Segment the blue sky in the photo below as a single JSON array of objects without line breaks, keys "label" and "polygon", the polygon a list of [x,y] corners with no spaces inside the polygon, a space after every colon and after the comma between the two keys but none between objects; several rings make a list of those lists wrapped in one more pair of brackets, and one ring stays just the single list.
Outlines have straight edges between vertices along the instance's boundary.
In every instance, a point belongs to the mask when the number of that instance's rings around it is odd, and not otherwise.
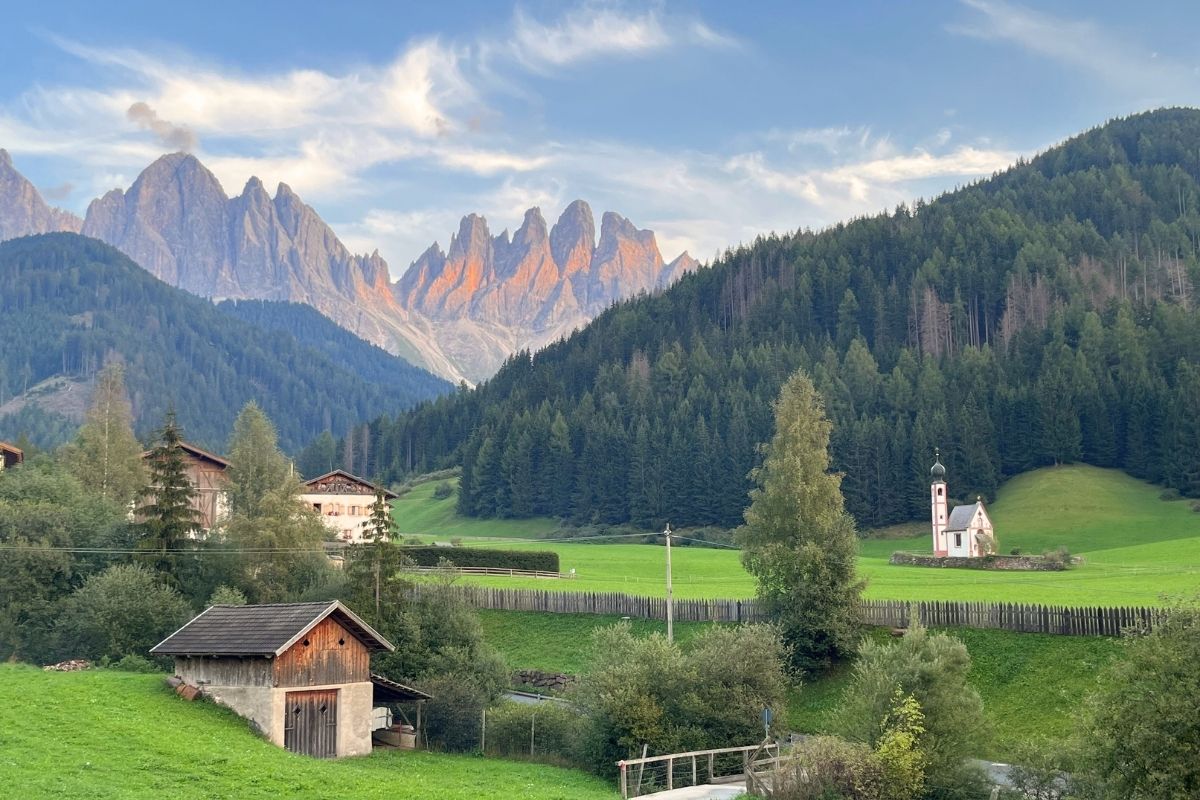
[{"label": "blue sky", "polygon": [[912,3],[545,2],[499,3],[277,3],[212,0],[200,4],[125,3],[96,15],[94,2],[27,3],[6,9],[5,49],[0,54],[0,144],[52,202],[82,214],[92,197],[128,184],[157,155],[186,147],[201,158],[234,196],[251,175],[295,188],[355,251],[381,250],[397,276],[434,238],[445,244],[463,213],[484,213],[495,232],[518,225],[525,207],[540,205],[550,222],[576,196],[656,230],[666,259],[686,248],[702,260],[761,233],[821,226],[933,194],[993,172],[1111,117],[1163,105],[1192,105],[1200,101],[1200,7],[1183,3],[1142,8],[1126,2],[1050,3],[1030,6],[992,0]]}]

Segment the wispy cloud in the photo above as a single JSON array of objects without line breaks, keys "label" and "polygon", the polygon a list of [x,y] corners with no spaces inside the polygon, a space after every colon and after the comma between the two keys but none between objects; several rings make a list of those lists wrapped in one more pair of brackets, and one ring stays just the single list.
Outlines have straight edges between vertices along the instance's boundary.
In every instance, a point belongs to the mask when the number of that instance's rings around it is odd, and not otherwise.
[{"label": "wispy cloud", "polygon": [[1012,42],[1031,52],[1057,61],[1092,75],[1110,87],[1116,87],[1139,98],[1160,98],[1176,96],[1196,97],[1196,75],[1192,68],[1162,59],[1153,50],[1110,31],[1091,20],[1066,18],[998,0],[961,0],[962,4],[976,13],[976,17],[968,22],[951,24],[946,27],[952,33],[981,39]]},{"label": "wispy cloud", "polygon": [[563,66],[604,56],[638,56],[676,46],[689,45],[710,48],[736,47],[736,40],[715,30],[701,19],[669,16],[656,8],[636,13],[629,13],[617,7],[592,3],[575,9],[559,19],[548,23],[536,20],[520,9],[516,12],[508,49],[512,57],[528,68],[539,70]]}]

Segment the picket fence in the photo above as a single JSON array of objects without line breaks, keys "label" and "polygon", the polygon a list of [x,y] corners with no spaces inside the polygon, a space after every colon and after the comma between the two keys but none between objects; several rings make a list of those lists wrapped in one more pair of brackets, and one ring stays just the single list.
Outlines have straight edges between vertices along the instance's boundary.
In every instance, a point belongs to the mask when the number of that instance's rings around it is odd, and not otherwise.
[{"label": "picket fence", "polygon": [[[997,629],[1019,632],[1065,635],[1095,635],[1118,636],[1128,629],[1152,627],[1161,619],[1164,610],[1144,607],[1072,607],[1009,603],[864,600],[859,604],[863,623],[871,626],[906,627],[914,612],[923,624],[930,627],[963,627]],[[472,586],[458,586],[453,589],[470,605],[484,609],[557,613],[602,614],[647,619],[665,619],[666,599],[614,593],[569,592]],[[762,618],[757,602],[749,599],[683,599],[674,601],[674,619],[681,622],[755,622]],[[419,585],[412,590],[419,595],[422,589]]]}]

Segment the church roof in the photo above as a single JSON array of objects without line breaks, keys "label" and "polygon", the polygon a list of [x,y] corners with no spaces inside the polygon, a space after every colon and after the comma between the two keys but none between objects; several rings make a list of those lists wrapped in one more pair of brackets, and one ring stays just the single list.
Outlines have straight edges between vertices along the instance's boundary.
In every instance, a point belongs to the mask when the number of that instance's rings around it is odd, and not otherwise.
[{"label": "church roof", "polygon": [[951,532],[956,531],[965,531],[969,526],[977,510],[982,508],[982,502],[977,502],[973,504],[957,506],[951,511],[946,530]]}]

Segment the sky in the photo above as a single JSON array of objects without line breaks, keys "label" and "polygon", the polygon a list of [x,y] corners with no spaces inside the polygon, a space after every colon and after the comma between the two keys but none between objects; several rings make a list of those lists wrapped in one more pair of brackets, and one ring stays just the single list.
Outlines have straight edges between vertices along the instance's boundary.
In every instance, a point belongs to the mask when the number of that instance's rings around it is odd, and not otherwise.
[{"label": "sky", "polygon": [[284,181],[314,207],[354,252],[381,251],[396,279],[433,240],[445,247],[463,214],[482,213],[494,233],[519,226],[525,208],[540,206],[550,225],[573,198],[587,199],[596,215],[611,209],[656,232],[665,259],[687,250],[702,261],[762,234],[821,227],[940,193],[990,174],[1108,119],[1160,106],[1200,104],[1200,6],[1187,3],[1061,2],[1026,5],[990,0],[828,3],[790,2],[320,2],[113,2],[97,15],[94,0],[6,4],[4,46],[0,53],[0,145],[52,203],[81,214],[92,199],[115,187],[127,188],[146,165],[164,153],[187,149],[209,166],[232,197],[255,175],[271,190]]}]

